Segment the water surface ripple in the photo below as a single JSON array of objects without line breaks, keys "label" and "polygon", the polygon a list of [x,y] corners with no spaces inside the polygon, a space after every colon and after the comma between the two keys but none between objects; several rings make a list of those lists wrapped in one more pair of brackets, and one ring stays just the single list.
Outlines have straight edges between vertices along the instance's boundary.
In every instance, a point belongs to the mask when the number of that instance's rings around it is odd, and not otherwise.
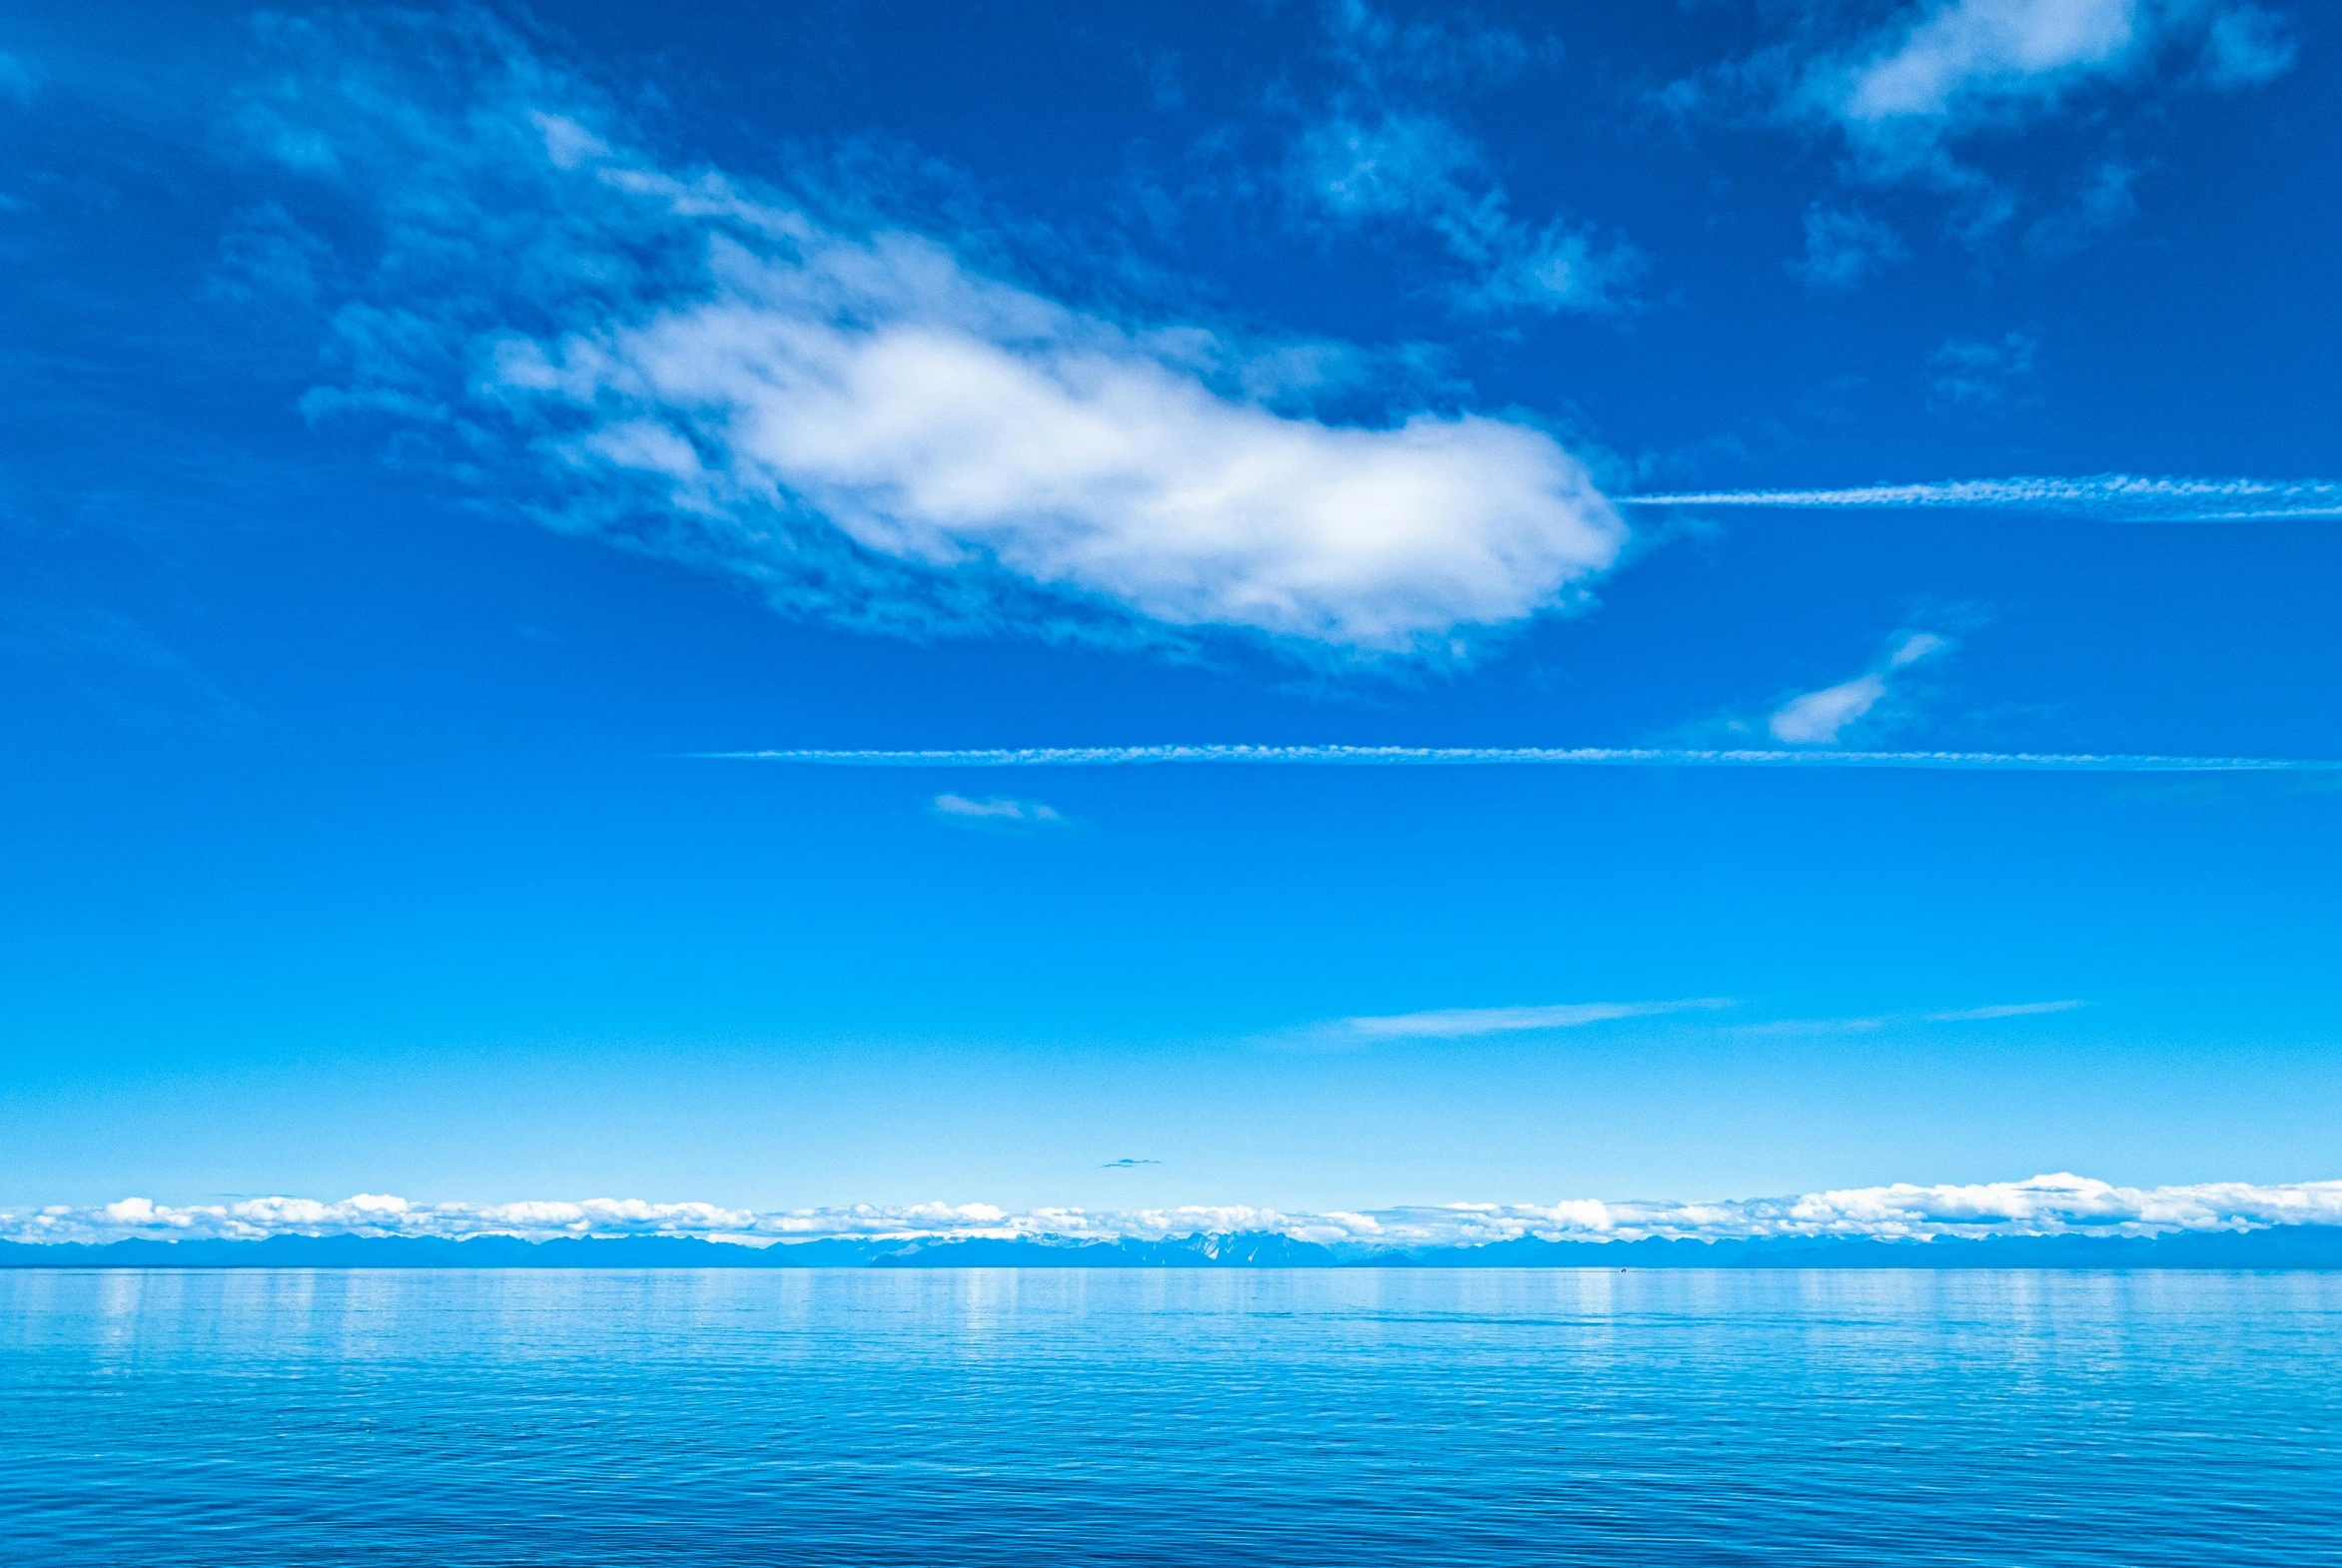
[{"label": "water surface ripple", "polygon": [[23,1271],[0,1274],[0,1557],[37,1565],[937,1564],[1915,1564],[2065,1565],[2342,1564],[2342,1276],[2320,1273],[1318,1271]]}]

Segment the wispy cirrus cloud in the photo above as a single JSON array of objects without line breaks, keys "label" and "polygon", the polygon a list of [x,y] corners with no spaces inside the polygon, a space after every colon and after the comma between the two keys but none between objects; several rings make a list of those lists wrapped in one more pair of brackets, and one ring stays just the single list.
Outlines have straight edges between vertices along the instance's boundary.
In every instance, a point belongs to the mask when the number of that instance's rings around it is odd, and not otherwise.
[{"label": "wispy cirrus cloud", "polygon": [[864,215],[823,216],[812,197],[712,168],[668,164],[643,149],[623,114],[488,21],[268,24],[269,59],[239,113],[246,142],[286,180],[285,211],[338,200],[386,235],[380,255],[306,274],[364,279],[332,313],[339,378],[303,399],[313,418],[388,418],[445,446],[451,473],[502,472],[548,523],[749,580],[781,608],[887,631],[1011,630],[1139,642],[1225,627],[1332,654],[1456,653],[1459,636],[1572,605],[1620,559],[1628,533],[1581,462],[1546,432],[1523,422],[1402,402],[1377,417],[1337,423],[1301,407],[1317,357],[1218,322],[1140,316],[1059,298],[966,259],[1000,236],[935,236]]},{"label": "wispy cirrus cloud", "polygon": [[1848,1016],[1775,1018],[1730,1027],[1736,1032],[1752,1036],[1783,1037],[1858,1035],[1912,1027],[1988,1023],[2061,1014],[2086,1006],[2082,1001],[2070,1000],[2001,1004],[1927,1013],[1890,1013]]},{"label": "wispy cirrus cloud", "polygon": [[1929,362],[1935,373],[1931,386],[1933,408],[1993,409],[2009,400],[2033,374],[2039,346],[2038,339],[2020,332],[2009,332],[1996,339],[1952,339],[1941,347]]},{"label": "wispy cirrus cloud", "polygon": [[[2279,12],[2245,0],[1817,0],[1769,9],[1775,26],[1771,43],[1670,85],[1658,101],[1677,114],[1718,115],[1819,131],[1846,151],[1841,176],[1857,184],[1930,186],[1952,200],[1948,233],[1972,248],[1992,245],[2029,209],[2025,245],[2036,257],[2066,253],[2126,222],[2137,209],[2131,188],[2140,167],[2124,153],[2126,137],[2163,128],[2159,102],[2186,91],[2232,92],[2267,82],[2291,69],[2298,50]],[[1817,288],[1852,287],[1874,268],[1859,228],[1835,235],[1809,224],[1806,259],[1791,266]],[[2026,133],[2054,122],[2062,132],[2053,151]]]},{"label": "wispy cirrus cloud", "polygon": [[39,663],[79,690],[84,697],[121,720],[142,728],[171,728],[186,724],[217,730],[243,729],[258,723],[258,717],[185,656],[164,644],[138,621],[95,604],[0,597],[0,656],[12,655]]},{"label": "wispy cirrus cloud", "polygon": [[1630,245],[1557,217],[1539,225],[1519,218],[1481,143],[1428,103],[1471,77],[1508,74],[1524,65],[1532,51],[1516,34],[1467,21],[1399,23],[1357,0],[1339,0],[1325,10],[1329,42],[1345,84],[1294,140],[1283,174],[1296,203],[1317,222],[1348,229],[1411,229],[1431,237],[1467,275],[1447,292],[1457,307],[1469,313],[1604,314],[1622,309],[1645,261]]},{"label": "wispy cirrus cloud", "polygon": [[1360,1046],[1392,1041],[1449,1040],[1572,1029],[1591,1025],[1731,1006],[1727,999],[1703,998],[1657,1002],[1589,1003],[1435,1010],[1397,1015],[1348,1017],[1306,1027],[1293,1035],[1315,1044]]},{"label": "wispy cirrus cloud", "polygon": [[1732,748],[1425,747],[1329,744],[1165,744],[1141,745],[935,749],[782,749],[697,754],[695,760],[742,761],[819,766],[941,769],[980,768],[1110,767],[1156,765],[1316,766],[1494,766],[1875,768],[1938,771],[2038,771],[2136,774],[2314,772],[2342,771],[2342,759],[2315,759],[2087,753]]},{"label": "wispy cirrus cloud", "polygon": [[1401,113],[1368,120],[1341,114],[1312,126],[1295,147],[1289,174],[1296,187],[1327,220],[1352,227],[1397,223],[1421,226],[1470,272],[1470,281],[1454,288],[1451,298],[1466,311],[1490,315],[1513,311],[1598,314],[1619,310],[1644,263],[1631,248],[1560,220],[1535,228],[1514,217],[1502,188],[1485,173],[1479,148],[1442,118]]},{"label": "wispy cirrus cloud", "polygon": [[1788,270],[1817,292],[1849,291],[1882,269],[1908,259],[1908,252],[1899,236],[1886,224],[1865,212],[1816,204],[1808,209],[1804,222],[1805,250]]},{"label": "wispy cirrus cloud", "polygon": [[20,56],[6,52],[0,52],[0,99],[23,103],[31,101],[37,91],[38,78],[33,68]]},{"label": "wispy cirrus cloud", "polygon": [[2214,87],[2240,87],[2268,80],[2291,66],[2294,51],[2273,14],[2239,0],[1937,0],[1909,8],[1884,28],[1810,62],[1798,79],[1797,102],[1837,122],[1860,152],[1882,172],[1944,171],[1944,144],[1983,130],[2015,126],[2055,110],[2093,87],[2133,79],[2166,67],[2174,57],[2189,59]]},{"label": "wispy cirrus cloud", "polygon": [[1665,506],[1787,510],[1992,510],[2113,522],[2213,522],[2298,519],[2342,519],[2342,481],[2321,479],[2197,478],[2105,474],[2074,477],[2038,476],[1874,484],[1864,486],[1690,491],[1614,496],[1614,504],[1625,508]]},{"label": "wispy cirrus cloud", "polygon": [[362,1194],[337,1202],[284,1196],[177,1205],[136,1196],[101,1206],[0,1209],[0,1239],[28,1242],[101,1241],[132,1237],[258,1239],[287,1233],[456,1237],[493,1233],[539,1239],[580,1236],[692,1235],[760,1245],[835,1237],[1029,1237],[1074,1240],[1263,1231],[1360,1249],[1479,1244],[1522,1238],[1628,1240],[1652,1236],[1715,1239],[2098,1234],[2129,1235],[2342,1222],[2342,1180],[2284,1183],[2214,1182],[2141,1188],[2060,1173],[2018,1180],[1953,1184],[1902,1183],[1706,1201],[1577,1198],[1538,1202],[1461,1202],[1307,1213],[1233,1204],[1103,1211],[1074,1207],[1011,1210],[985,1203],[864,1204],[762,1211],[713,1203],[598,1198],[489,1204],[413,1202],[395,1195]]},{"label": "wispy cirrus cloud", "polygon": [[938,819],[954,825],[1009,830],[1057,829],[1071,826],[1071,820],[1055,808],[1043,802],[1000,796],[977,798],[946,792],[934,796],[929,809]]},{"label": "wispy cirrus cloud", "polygon": [[2069,999],[2055,1001],[1992,1005],[1924,1015],[1927,1022],[1940,1023],[1988,1022],[2014,1018],[2050,1015],[2072,1011],[2085,1005],[2081,1001]]}]

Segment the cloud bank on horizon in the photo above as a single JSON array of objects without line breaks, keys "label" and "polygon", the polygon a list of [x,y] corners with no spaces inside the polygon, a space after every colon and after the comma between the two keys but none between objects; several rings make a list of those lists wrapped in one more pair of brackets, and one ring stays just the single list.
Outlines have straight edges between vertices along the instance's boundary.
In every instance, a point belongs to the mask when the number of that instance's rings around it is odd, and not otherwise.
[{"label": "cloud bank on horizon", "polygon": [[128,1238],[259,1239],[284,1233],[455,1238],[489,1233],[527,1238],[658,1235],[770,1244],[831,1238],[1031,1238],[1072,1241],[1259,1231],[1363,1249],[1482,1244],[1528,1237],[1557,1240],[1975,1237],[2009,1235],[2134,1235],[2342,1222],[2342,1180],[2271,1184],[2216,1182],[2137,1189],[2061,1173],[2014,1181],[1926,1185],[1908,1183],[1711,1202],[1571,1200],[1540,1204],[1457,1203],[1311,1213],[1238,1205],[1197,1205],[1108,1212],[1069,1207],[1013,1211],[982,1203],[872,1204],[762,1211],[703,1202],[654,1203],[636,1199],[425,1204],[390,1195],[359,1194],[337,1202],[281,1196],[174,1206],[135,1196],[101,1206],[0,1210],[0,1240],[84,1243]]}]

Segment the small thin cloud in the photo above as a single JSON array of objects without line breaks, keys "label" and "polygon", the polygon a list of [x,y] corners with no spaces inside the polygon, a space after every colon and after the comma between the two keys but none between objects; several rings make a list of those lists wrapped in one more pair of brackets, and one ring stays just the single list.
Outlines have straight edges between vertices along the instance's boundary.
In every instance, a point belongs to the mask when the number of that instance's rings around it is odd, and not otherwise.
[{"label": "small thin cloud", "polygon": [[1185,108],[1187,97],[1181,73],[1181,57],[1176,51],[1168,49],[1143,50],[1138,57],[1138,65],[1152,105],[1158,112],[1170,113]]},{"label": "small thin cloud", "polygon": [[1793,745],[1835,745],[1847,729],[1873,715],[1894,691],[1893,682],[1902,671],[1951,649],[1952,642],[1940,634],[1922,631],[1899,634],[1877,663],[1854,678],[1791,698],[1777,707],[1768,718],[1767,729],[1776,740]]},{"label": "small thin cloud", "polygon": [[1940,410],[1950,408],[1990,409],[2011,401],[2034,373],[2039,344],[2031,335],[2012,331],[1995,340],[1954,339],[1938,350],[1929,363],[1936,374],[1931,384],[1931,406]]},{"label": "small thin cloud", "polygon": [[1398,1015],[1350,1017],[1315,1026],[1302,1033],[1311,1040],[1329,1044],[1363,1044],[1394,1040],[1456,1040],[1503,1034],[1550,1031],[1695,1010],[1717,1009],[1733,1006],[1729,999],[1705,998],[1642,1003],[1594,1003],[1437,1010]]},{"label": "small thin cloud", "polygon": [[2230,90],[2263,84],[2290,70],[2298,57],[2298,47],[2278,17],[2254,5],[2229,6],[2214,17],[2207,30],[2203,62],[2206,79],[2216,89]]},{"label": "small thin cloud", "polygon": [[34,97],[37,89],[37,78],[33,70],[20,56],[0,51],[0,100],[13,100],[19,103],[27,103]]},{"label": "small thin cloud", "polygon": [[34,660],[61,676],[89,700],[123,721],[145,729],[192,725],[214,731],[241,729],[259,722],[258,716],[214,681],[197,663],[160,641],[140,623],[115,611],[91,604],[0,598],[0,655]]},{"label": "small thin cloud", "polygon": [[1557,217],[1541,224],[1518,217],[1483,145],[1430,103],[1450,104],[1464,82],[1507,75],[1527,64],[1536,51],[1511,32],[1475,25],[1400,24],[1355,1],[1327,9],[1329,45],[1346,82],[1290,146],[1283,179],[1297,210],[1319,223],[1355,230],[1371,227],[1411,229],[1431,238],[1470,278],[1447,291],[1456,309],[1473,314],[1599,314],[1621,310],[1645,262],[1632,247]]},{"label": "small thin cloud", "polygon": [[2025,244],[2034,255],[2052,259],[2073,253],[2133,220],[2139,209],[2134,190],[2139,171],[2119,159],[2107,158],[2094,169],[2068,207],[2051,213],[2036,221],[2026,233]]},{"label": "small thin cloud", "polygon": [[1759,1038],[1799,1038],[1820,1035],[1866,1034],[1880,1031],[1899,1021],[1889,1016],[1846,1016],[1822,1018],[1787,1018],[1759,1021],[1736,1027],[1734,1031],[1737,1035]]},{"label": "small thin cloud", "polygon": [[1793,698],[1776,709],[1768,720],[1768,730],[1777,739],[1790,744],[1815,745],[1834,744],[1849,725],[1866,717],[1888,693],[1885,677],[1875,672]]},{"label": "small thin cloud", "polygon": [[1163,1162],[1155,1159],[1135,1158],[1126,1157],[1105,1163],[1100,1169],[1109,1170],[1117,1170],[1161,1166]]},{"label": "small thin cloud", "polygon": [[2006,128],[2056,113],[2090,91],[2150,77],[2175,58],[2195,60],[2201,81],[2224,90],[2259,84],[2291,68],[2295,52],[2278,19],[2256,5],[2227,0],[2172,5],[2158,0],[1937,0],[1847,48],[1822,51],[1800,74],[1795,96],[1800,106],[1836,122],[1875,175],[1918,174],[1941,180],[1960,178],[1943,151],[1945,143],[1979,131]]},{"label": "small thin cloud", "polygon": [[1905,260],[1909,256],[1899,236],[1884,223],[1862,211],[1830,208],[1818,204],[1808,209],[1804,222],[1805,250],[1802,257],[1789,265],[1791,273],[1817,292],[1848,292],[1885,267]]},{"label": "small thin cloud", "polygon": [[[2160,115],[2162,104],[2180,92],[2245,90],[2279,77],[2295,65],[2299,51],[2286,20],[2253,0],[1874,0],[1868,3],[1758,6],[1772,37],[1747,54],[1719,62],[1655,94],[1655,107],[1671,115],[1803,125],[1843,144],[1842,174],[1851,184],[1931,186],[1953,202],[1948,233],[1979,248],[2040,202],[2039,186],[2066,156],[2107,167],[2132,121]],[[2027,244],[2038,253],[2083,245],[2126,215],[2127,190],[2108,185],[2086,194],[2078,209],[2034,223]],[[2035,128],[2061,122],[2054,137],[2027,137]]]},{"label": "small thin cloud", "polygon": [[207,281],[210,292],[240,302],[287,299],[308,303],[319,297],[322,277],[333,263],[332,247],[293,218],[280,204],[268,202],[243,210],[231,220],[219,243],[220,269]]},{"label": "small thin cloud", "polygon": [[2084,1007],[2081,1000],[2069,1000],[1993,1005],[1925,1015],[1925,1021],[1931,1023],[1952,1023],[1982,1022],[2063,1013]]},{"label": "small thin cloud", "polygon": [[2057,1001],[1999,1004],[1937,1012],[1770,1019],[1735,1027],[1734,1033],[1767,1038],[1879,1033],[1890,1029],[1908,1029],[1919,1026],[1981,1023],[2066,1013],[2087,1005],[2078,999]]},{"label": "small thin cloud", "polygon": [[939,820],[959,826],[1009,830],[1030,830],[1063,828],[1071,825],[1071,819],[1047,803],[1004,796],[977,798],[946,792],[933,797],[929,809]]},{"label": "small thin cloud", "polygon": [[1644,264],[1634,249],[1558,219],[1539,228],[1514,216],[1502,185],[1485,169],[1481,148],[1441,116],[1412,113],[1329,118],[1308,130],[1296,145],[1287,173],[1298,196],[1325,219],[1351,229],[1377,224],[1414,226],[1428,234],[1473,277],[1452,292],[1458,306],[1470,312],[1604,313],[1620,309]]}]

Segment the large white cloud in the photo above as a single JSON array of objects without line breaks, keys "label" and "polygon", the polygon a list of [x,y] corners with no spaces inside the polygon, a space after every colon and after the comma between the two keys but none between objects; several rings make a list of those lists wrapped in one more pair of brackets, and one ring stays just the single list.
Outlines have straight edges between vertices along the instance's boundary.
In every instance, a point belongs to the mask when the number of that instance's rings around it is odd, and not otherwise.
[{"label": "large white cloud", "polygon": [[[747,577],[791,609],[903,629],[1235,628],[1335,651],[1451,651],[1460,630],[1505,625],[1569,603],[1619,560],[1629,532],[1576,456],[1534,424],[1381,395],[1373,352],[1269,339],[1171,307],[1077,305],[1006,278],[1005,229],[925,213],[926,234],[889,222],[887,181],[820,202],[708,170],[680,170],[637,148],[623,116],[477,18],[429,34],[446,68],[367,80],[348,60],[400,57],[404,44],[302,51],[310,26],[285,28],[295,58],[247,106],[242,122],[255,147],[319,191],[358,205],[384,242],[357,293],[334,316],[340,379],[303,399],[312,417],[391,416],[463,474],[507,475],[515,445],[559,488],[546,520]],[[1344,375],[1345,416],[1320,411]]]},{"label": "large white cloud", "polygon": [[1474,1244],[1533,1236],[1556,1239],[1967,1236],[2078,1234],[2127,1235],[2250,1228],[2295,1223],[2342,1224],[2342,1180],[2278,1184],[2223,1182],[2140,1188],[2057,1173],[2014,1181],[1928,1185],[1907,1183],[1708,1202],[1578,1199],[1522,1204],[1465,1203],[1309,1213],[1236,1205],[1171,1207],[1124,1212],[1061,1208],[1011,1211],[987,1204],[874,1205],[759,1211],[707,1203],[602,1199],[495,1204],[413,1203],[394,1196],[363,1194],[338,1202],[280,1197],[178,1206],[135,1197],[100,1207],[0,1210],[0,1239],[26,1241],[107,1240],[133,1236],[253,1239],[279,1234],[597,1236],[698,1235],[760,1244],[831,1237],[1034,1237],[1102,1239],[1265,1230],[1322,1242],[1390,1246]]},{"label": "large white cloud", "polygon": [[1627,532],[1582,465],[1542,431],[1481,416],[1420,414],[1390,427],[1343,427],[1231,398],[1134,333],[967,273],[939,246],[899,234],[859,243],[808,230],[780,256],[714,237],[711,292],[632,322],[547,343],[508,340],[494,361],[497,391],[564,400],[592,417],[562,448],[571,461],[659,476],[676,508],[731,551],[758,551],[757,517],[793,505],[811,505],[868,550],[938,568],[992,561],[1038,584],[1103,596],[1175,626],[1230,625],[1358,648],[1396,650],[1467,624],[1501,624],[1529,616],[1616,562]]}]

